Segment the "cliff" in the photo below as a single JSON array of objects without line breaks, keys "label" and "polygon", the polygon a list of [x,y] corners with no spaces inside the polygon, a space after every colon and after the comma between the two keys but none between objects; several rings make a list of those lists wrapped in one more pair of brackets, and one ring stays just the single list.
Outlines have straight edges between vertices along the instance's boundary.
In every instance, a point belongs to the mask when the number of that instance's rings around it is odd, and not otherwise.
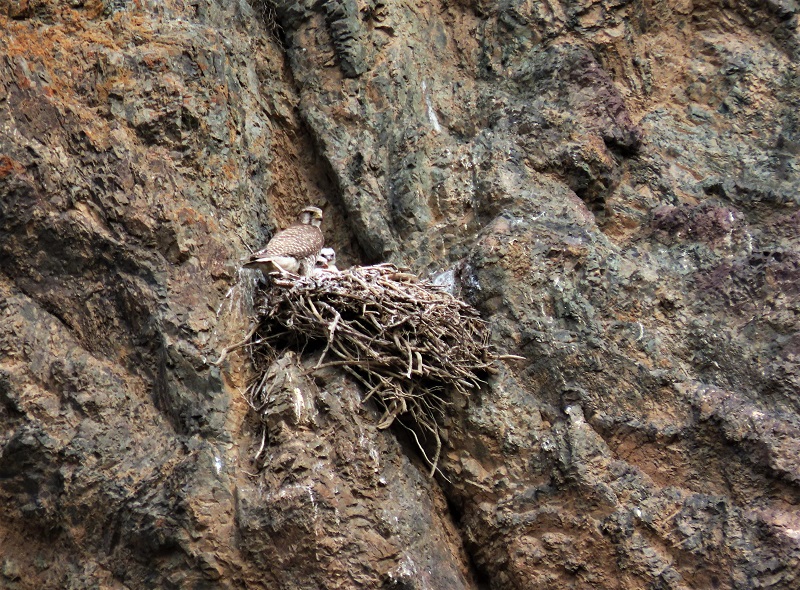
[{"label": "cliff", "polygon": [[[800,37],[795,0],[612,1],[366,0],[0,0],[0,586],[8,589],[271,588],[525,589],[530,588],[798,588],[800,576]],[[332,366],[310,375],[314,351],[283,355],[270,367],[269,437],[241,394],[255,373],[247,353],[233,353],[218,368],[211,363],[249,331],[254,276],[239,270],[240,259],[288,224],[307,202],[324,209],[323,232],[344,266],[389,261],[430,277],[478,309],[491,326],[493,347],[525,360],[503,360],[482,391],[452,399],[442,423],[447,431],[436,477],[431,479],[409,431],[399,424],[379,431],[380,414],[356,379]]]}]

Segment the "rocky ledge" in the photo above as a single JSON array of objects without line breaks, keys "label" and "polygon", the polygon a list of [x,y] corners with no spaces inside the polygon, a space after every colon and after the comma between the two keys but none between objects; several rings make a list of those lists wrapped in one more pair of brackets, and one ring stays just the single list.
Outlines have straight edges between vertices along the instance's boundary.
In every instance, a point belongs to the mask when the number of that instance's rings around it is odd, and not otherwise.
[{"label": "rocky ledge", "polygon": [[[0,0],[0,586],[12,589],[108,588],[565,588],[798,588],[800,577],[800,39],[796,1],[595,2],[307,0]],[[283,354],[269,368],[274,385],[266,431],[241,394],[254,374],[248,354],[234,353],[217,368],[212,361],[249,331],[254,274],[238,270],[241,260],[310,203],[323,209],[325,241],[338,252],[340,266],[389,261],[435,281],[478,309],[491,326],[493,347],[524,359],[502,361],[482,391],[452,399],[443,419],[446,436],[434,479],[402,424],[380,431],[378,407],[361,403],[364,387],[334,366],[312,376],[313,352]]]}]

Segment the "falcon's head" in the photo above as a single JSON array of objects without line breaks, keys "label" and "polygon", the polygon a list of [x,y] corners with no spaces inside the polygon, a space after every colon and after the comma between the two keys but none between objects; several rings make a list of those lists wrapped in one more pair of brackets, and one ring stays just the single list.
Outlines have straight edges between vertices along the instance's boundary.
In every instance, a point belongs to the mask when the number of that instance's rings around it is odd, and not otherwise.
[{"label": "falcon's head", "polygon": [[304,225],[309,225],[320,228],[323,216],[322,210],[313,206],[308,206],[302,210],[299,216],[299,222]]}]

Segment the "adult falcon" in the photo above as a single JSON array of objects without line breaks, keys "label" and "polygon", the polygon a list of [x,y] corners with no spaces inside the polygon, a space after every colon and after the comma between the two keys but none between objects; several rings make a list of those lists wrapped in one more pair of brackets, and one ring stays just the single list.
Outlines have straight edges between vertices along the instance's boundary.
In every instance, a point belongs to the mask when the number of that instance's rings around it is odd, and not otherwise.
[{"label": "adult falcon", "polygon": [[322,220],[322,210],[316,207],[308,206],[302,210],[298,218],[298,222],[279,232],[270,240],[266,247],[252,254],[243,267],[258,269],[265,273],[279,272],[284,271],[305,276],[310,276],[324,243],[324,239],[320,227]]}]

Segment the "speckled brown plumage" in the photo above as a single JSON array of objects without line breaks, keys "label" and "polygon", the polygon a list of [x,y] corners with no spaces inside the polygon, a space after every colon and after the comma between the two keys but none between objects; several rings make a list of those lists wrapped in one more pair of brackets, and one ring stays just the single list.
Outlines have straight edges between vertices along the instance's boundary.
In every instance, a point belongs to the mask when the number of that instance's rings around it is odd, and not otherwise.
[{"label": "speckled brown plumage", "polygon": [[244,265],[248,268],[257,268],[265,272],[273,272],[277,270],[283,270],[308,276],[314,268],[318,256],[324,244],[324,237],[319,227],[322,220],[322,211],[315,207],[307,207],[301,212],[298,223],[292,225],[275,235],[265,247],[252,255]]},{"label": "speckled brown plumage", "polygon": [[321,232],[318,228],[308,225],[296,224],[287,228],[276,235],[260,253],[267,256],[291,256],[301,258],[305,258],[312,255],[317,256],[323,245],[323,237]]}]

